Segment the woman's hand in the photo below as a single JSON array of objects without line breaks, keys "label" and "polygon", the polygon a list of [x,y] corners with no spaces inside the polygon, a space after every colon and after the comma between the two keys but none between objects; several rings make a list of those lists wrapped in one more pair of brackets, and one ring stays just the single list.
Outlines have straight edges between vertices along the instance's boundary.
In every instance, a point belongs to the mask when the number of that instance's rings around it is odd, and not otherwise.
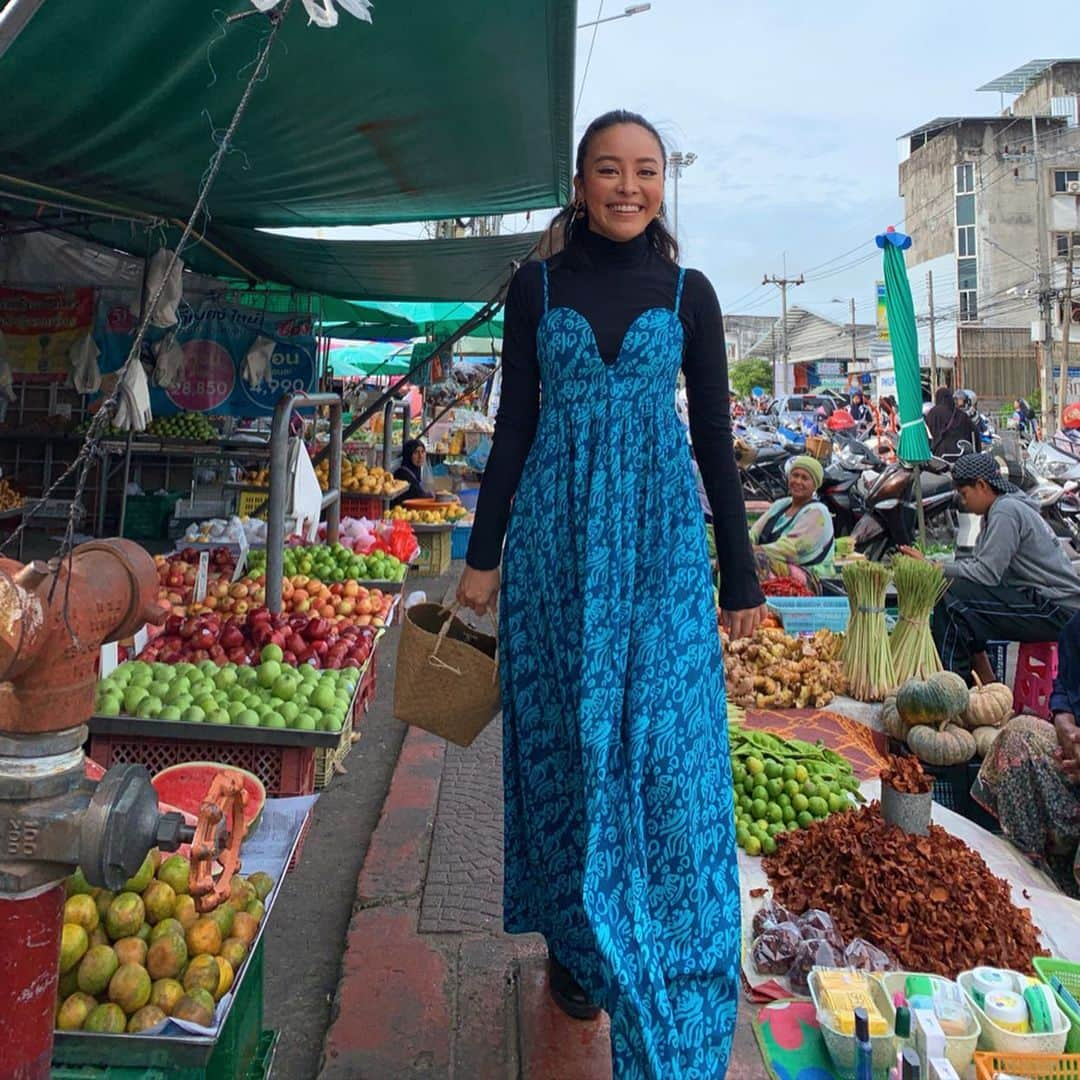
[{"label": "woman's hand", "polygon": [[1059,712],[1054,715],[1053,722],[1059,745],[1062,765],[1066,773],[1074,780],[1080,780],[1080,729],[1077,725],[1075,717],[1071,713]]},{"label": "woman's hand", "polygon": [[721,609],[720,614],[720,622],[732,640],[751,636],[767,615],[767,606],[763,604],[758,607],[732,611]]},{"label": "woman's hand", "polygon": [[498,569],[490,570],[479,570],[466,566],[458,585],[456,595],[458,603],[481,615],[490,612],[494,614],[496,610],[500,585],[500,573]]},{"label": "woman's hand", "polygon": [[902,554],[922,561],[926,561],[926,558],[922,551],[914,547],[906,545],[900,545],[899,549]]}]

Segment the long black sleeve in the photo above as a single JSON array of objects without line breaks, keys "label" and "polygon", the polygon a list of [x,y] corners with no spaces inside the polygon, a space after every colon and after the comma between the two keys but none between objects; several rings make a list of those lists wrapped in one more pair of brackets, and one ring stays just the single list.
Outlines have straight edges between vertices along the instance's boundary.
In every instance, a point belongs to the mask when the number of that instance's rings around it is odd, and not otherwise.
[{"label": "long black sleeve", "polygon": [[734,453],[730,407],[730,392],[722,314],[714,290],[705,276],[696,270],[686,272],[684,305],[689,325],[683,367],[686,380],[692,444],[712,511],[720,576],[719,590],[720,606],[727,610],[743,610],[765,603],[755,569],[739,475]]},{"label": "long black sleeve", "polygon": [[488,570],[498,567],[513,498],[535,435],[540,405],[540,379],[536,348],[536,332],[542,309],[542,288],[539,263],[531,263],[519,270],[509,287],[504,314],[501,389],[494,436],[477,505],[466,561],[473,569]]}]

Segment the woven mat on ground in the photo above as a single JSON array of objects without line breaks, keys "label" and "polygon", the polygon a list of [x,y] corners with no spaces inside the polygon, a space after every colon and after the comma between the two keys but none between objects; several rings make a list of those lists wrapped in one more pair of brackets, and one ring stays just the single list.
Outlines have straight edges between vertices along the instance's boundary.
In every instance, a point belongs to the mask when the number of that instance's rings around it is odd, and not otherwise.
[{"label": "woven mat on ground", "polygon": [[876,777],[887,762],[885,753],[875,745],[874,732],[856,721],[826,710],[766,710],[748,709],[742,722],[746,728],[766,731],[785,738],[796,738],[813,743],[820,740],[825,746],[849,759],[860,782]]},{"label": "woven mat on ground", "polygon": [[769,1003],[757,1010],[752,1025],[766,1069],[773,1080],[837,1080],[831,1061],[818,1025],[813,1004],[806,1000],[788,1000]]}]

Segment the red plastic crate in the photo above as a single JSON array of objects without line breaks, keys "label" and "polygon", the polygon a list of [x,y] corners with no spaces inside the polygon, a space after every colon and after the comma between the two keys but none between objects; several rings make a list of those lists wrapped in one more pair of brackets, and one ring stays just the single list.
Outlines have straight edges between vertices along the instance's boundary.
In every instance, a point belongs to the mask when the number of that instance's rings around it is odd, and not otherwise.
[{"label": "red plastic crate", "polygon": [[106,769],[113,765],[130,763],[144,765],[152,775],[169,766],[194,761],[209,761],[242,768],[254,774],[265,785],[268,797],[284,797],[314,794],[315,770],[315,748],[248,743],[232,743],[127,735],[91,734],[88,756]]},{"label": "red plastic crate", "polygon": [[350,495],[343,495],[341,499],[341,518],[349,517],[354,519],[365,518],[376,521],[381,519],[384,509],[383,499],[377,497]]}]

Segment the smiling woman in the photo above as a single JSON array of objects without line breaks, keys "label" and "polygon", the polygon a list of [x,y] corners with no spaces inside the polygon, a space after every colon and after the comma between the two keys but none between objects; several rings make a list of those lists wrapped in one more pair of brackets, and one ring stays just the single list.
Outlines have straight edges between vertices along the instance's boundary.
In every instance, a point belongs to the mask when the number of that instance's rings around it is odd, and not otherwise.
[{"label": "smiling woman", "polygon": [[677,266],[678,248],[663,219],[665,149],[651,123],[618,111],[591,123],[578,149],[573,201],[552,224],[563,247],[552,259],[527,264],[514,276],[505,307],[502,399],[458,598],[476,611],[489,610],[501,590],[500,646],[505,804],[504,926],[510,933],[541,932],[549,943],[551,996],[570,1016],[589,1020],[603,1007],[610,1013],[614,1080],[719,1080],[726,1071],[738,999],[739,924],[723,670],[703,516],[684,427],[675,410],[675,389],[680,370],[686,378],[691,438],[713,514],[720,571],[721,619],[734,637],[751,633],[761,617],[763,596],[755,572],[732,442],[722,315],[711,286],[702,273]]}]

